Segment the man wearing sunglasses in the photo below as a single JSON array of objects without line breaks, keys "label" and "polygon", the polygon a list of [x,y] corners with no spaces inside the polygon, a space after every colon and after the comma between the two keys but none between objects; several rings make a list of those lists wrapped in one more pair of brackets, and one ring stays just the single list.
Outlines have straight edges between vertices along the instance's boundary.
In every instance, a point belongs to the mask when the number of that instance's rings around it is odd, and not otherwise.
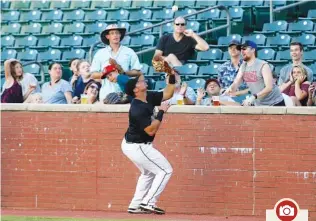
[{"label": "man wearing sunglasses", "polygon": [[174,21],[174,32],[170,34],[165,35],[161,37],[157,46],[154,56],[162,56],[167,62],[173,66],[181,66],[194,55],[194,50],[207,51],[209,48],[208,43],[191,30],[186,30],[186,20],[182,17],[177,17]]},{"label": "man wearing sunglasses", "polygon": [[272,72],[268,63],[264,61],[257,58],[257,46],[255,42],[251,41],[246,41],[241,47],[241,51],[244,62],[242,64],[234,81],[231,86],[227,89],[225,93],[227,94],[235,92],[236,90],[243,81],[246,83],[252,95],[242,102],[244,106],[249,106],[253,105],[258,106],[285,106],[284,100],[282,95],[278,87],[273,83],[273,79]]}]

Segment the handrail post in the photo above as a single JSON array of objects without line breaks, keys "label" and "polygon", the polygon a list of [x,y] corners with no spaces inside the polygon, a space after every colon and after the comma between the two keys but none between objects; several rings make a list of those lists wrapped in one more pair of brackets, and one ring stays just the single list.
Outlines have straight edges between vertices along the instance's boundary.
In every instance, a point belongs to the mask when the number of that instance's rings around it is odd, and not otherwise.
[{"label": "handrail post", "polygon": [[163,34],[163,27],[164,26],[160,25],[159,30],[159,37],[161,38]]},{"label": "handrail post", "polygon": [[273,0],[270,0],[270,23],[274,22],[273,21],[274,16],[273,13]]}]

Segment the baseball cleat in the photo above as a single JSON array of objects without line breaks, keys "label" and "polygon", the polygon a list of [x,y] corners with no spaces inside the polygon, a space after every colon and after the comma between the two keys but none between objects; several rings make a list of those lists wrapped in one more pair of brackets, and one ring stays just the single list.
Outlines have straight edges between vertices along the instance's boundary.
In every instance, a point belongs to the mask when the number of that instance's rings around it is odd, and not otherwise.
[{"label": "baseball cleat", "polygon": [[140,208],[144,209],[142,210],[150,211],[156,214],[161,214],[159,215],[165,214],[165,211],[159,208],[152,205],[142,204],[140,204]]},{"label": "baseball cleat", "polygon": [[150,214],[151,212],[152,211],[145,210],[141,208],[128,208],[128,213],[135,214]]}]

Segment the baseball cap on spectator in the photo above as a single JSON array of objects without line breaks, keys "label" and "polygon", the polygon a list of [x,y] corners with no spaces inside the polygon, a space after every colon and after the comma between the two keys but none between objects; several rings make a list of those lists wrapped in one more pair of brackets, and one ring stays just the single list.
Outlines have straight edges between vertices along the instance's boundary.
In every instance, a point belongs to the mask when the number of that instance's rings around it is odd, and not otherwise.
[{"label": "baseball cap on spectator", "polygon": [[121,28],[116,24],[111,24],[107,26],[105,30],[101,33],[101,40],[104,44],[109,45],[109,41],[106,37],[106,35],[108,35],[111,30],[118,30],[121,34],[120,40],[121,42],[124,37],[126,32],[126,29],[125,28]]},{"label": "baseball cap on spectator", "polygon": [[240,50],[240,45],[241,45],[239,41],[237,40],[233,40],[229,43],[228,47],[231,47],[232,45],[236,45],[238,50]]},{"label": "baseball cap on spectator", "polygon": [[112,72],[117,70],[115,66],[111,64],[109,65],[108,65],[105,67],[104,67],[101,78],[102,79],[106,78],[107,75]]},{"label": "baseball cap on spectator", "polygon": [[244,42],[241,46],[241,48],[246,47],[250,47],[256,50],[257,52],[257,44],[255,42],[248,40]]},{"label": "baseball cap on spectator", "polygon": [[209,83],[214,82],[220,87],[221,87],[219,81],[216,79],[214,78],[210,78],[212,79],[208,79],[205,83],[205,91]]},{"label": "baseball cap on spectator", "polygon": [[129,96],[135,97],[134,90],[138,81],[139,77],[138,75],[138,77],[130,79],[126,84],[125,88],[125,92],[127,95],[131,95]]}]

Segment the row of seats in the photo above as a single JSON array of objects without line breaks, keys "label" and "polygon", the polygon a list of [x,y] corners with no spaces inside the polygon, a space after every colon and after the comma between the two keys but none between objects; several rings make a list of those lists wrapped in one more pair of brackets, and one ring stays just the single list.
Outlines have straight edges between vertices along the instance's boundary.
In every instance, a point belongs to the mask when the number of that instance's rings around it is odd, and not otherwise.
[{"label": "row of seats", "polygon": [[[202,8],[206,6],[222,5],[227,6],[269,6],[270,2],[269,0],[259,0],[255,1],[243,0],[216,0],[208,1],[192,0],[188,1],[180,0],[163,1],[145,0],[132,0],[114,1],[106,0],[100,1],[84,0],[72,1],[68,0],[50,1],[45,0],[37,1],[26,0],[22,1],[6,1],[2,0],[1,5],[3,9],[44,9],[67,8],[75,9],[78,8],[126,8],[133,7],[131,8],[146,7],[170,7],[170,5],[176,5],[180,8],[187,7],[195,7]],[[273,2],[273,6],[283,6],[288,3],[292,3],[294,1],[278,0]]]}]

